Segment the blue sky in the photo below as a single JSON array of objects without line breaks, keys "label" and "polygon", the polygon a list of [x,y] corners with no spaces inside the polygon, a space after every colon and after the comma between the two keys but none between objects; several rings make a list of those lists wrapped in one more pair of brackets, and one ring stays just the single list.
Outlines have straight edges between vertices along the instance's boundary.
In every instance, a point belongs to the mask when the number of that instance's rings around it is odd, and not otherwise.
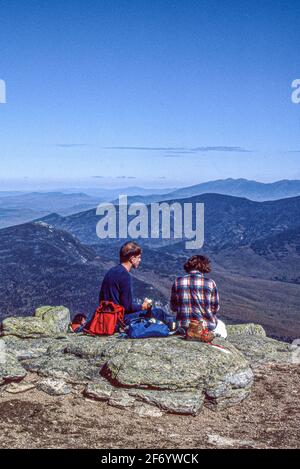
[{"label": "blue sky", "polygon": [[242,177],[267,182],[285,178],[300,179],[300,106],[291,102],[291,82],[300,76],[300,1],[295,1],[169,0],[66,0],[62,1],[26,0],[1,0],[0,5],[0,79],[6,80],[7,102],[0,105],[0,189],[12,189],[42,186],[123,186],[134,185],[174,187],[228,177]]}]

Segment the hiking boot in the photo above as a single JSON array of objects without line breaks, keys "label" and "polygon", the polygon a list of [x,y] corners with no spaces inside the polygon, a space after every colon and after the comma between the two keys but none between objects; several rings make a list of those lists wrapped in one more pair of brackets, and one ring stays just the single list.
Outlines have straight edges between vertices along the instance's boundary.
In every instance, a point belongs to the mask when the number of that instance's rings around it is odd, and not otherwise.
[{"label": "hiking boot", "polygon": [[211,342],[214,338],[215,337],[214,333],[208,330],[207,328],[203,327],[203,323],[200,321],[191,321],[188,328],[186,332],[186,340],[198,341],[205,342]]}]

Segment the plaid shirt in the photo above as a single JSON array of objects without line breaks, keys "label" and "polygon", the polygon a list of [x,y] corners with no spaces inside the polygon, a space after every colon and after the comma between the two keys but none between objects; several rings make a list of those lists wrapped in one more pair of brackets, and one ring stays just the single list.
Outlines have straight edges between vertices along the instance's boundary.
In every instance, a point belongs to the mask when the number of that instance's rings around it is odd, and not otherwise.
[{"label": "plaid shirt", "polygon": [[205,326],[213,330],[217,324],[216,314],[220,307],[219,302],[219,294],[214,280],[210,279],[204,277],[203,273],[196,270],[194,270],[183,276],[176,279],[172,287],[170,306],[173,311],[177,313],[176,319],[180,326],[188,326],[191,319],[203,320]]}]

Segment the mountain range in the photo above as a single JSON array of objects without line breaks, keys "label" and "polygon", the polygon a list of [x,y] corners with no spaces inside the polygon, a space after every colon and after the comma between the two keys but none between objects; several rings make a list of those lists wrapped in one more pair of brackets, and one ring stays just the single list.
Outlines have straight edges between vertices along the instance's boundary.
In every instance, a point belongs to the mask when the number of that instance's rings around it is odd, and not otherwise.
[{"label": "mountain range", "polygon": [[[97,306],[100,286],[103,276],[107,269],[115,264],[111,260],[102,258],[93,248],[84,245],[70,234],[65,231],[55,229],[43,222],[34,222],[10,227],[0,230],[0,319],[12,315],[18,315],[27,316],[32,314],[32,308],[45,304],[58,305],[63,304],[69,308],[73,314],[80,312],[89,312]],[[146,283],[134,278],[134,290],[137,299],[152,295],[153,288]],[[164,300],[163,294],[158,294],[158,300]]]},{"label": "mountain range", "polygon": [[[194,208],[197,203],[204,203],[204,224],[205,240],[204,247],[211,247],[216,251],[227,247],[235,248],[243,245],[247,245],[262,238],[282,232],[300,225],[300,196],[296,197],[264,202],[255,202],[244,198],[215,194],[203,194],[203,195],[182,199],[173,199],[164,201],[169,204],[178,203],[183,207],[183,203],[191,203]],[[43,217],[42,220],[56,227],[70,232],[85,244],[105,243],[113,243],[114,239],[99,240],[96,231],[96,226],[100,218],[94,209],[64,217],[54,213]],[[176,243],[178,249],[178,242],[174,237],[174,227],[171,222],[171,240],[145,238],[144,243],[149,246],[157,247]],[[151,228],[151,206],[147,207],[149,224]],[[117,220],[119,208],[116,204],[116,212]],[[129,215],[128,221],[133,219],[135,215]]]},{"label": "mountain range", "polygon": [[[157,305],[167,307],[172,283],[175,277],[183,273],[183,265],[187,257],[196,253],[206,254],[211,258],[213,269],[211,275],[218,284],[221,301],[220,315],[226,322],[256,322],[262,324],[271,336],[288,340],[299,337],[300,331],[299,311],[300,307],[300,196],[261,202],[253,201],[246,198],[212,193],[208,193],[191,197],[166,199],[170,203],[204,203],[204,246],[198,251],[185,250],[185,240],[171,239],[137,239],[144,249],[141,267],[133,273],[135,300],[140,301],[146,296],[153,298]],[[99,239],[96,234],[96,225],[100,218],[94,208],[66,216],[56,213],[47,214],[30,223],[20,224],[0,230],[0,317],[11,315],[30,315],[35,308],[44,304],[63,304],[69,307],[72,313],[92,311],[97,303],[100,284],[106,270],[118,262],[118,250],[125,239]]]},{"label": "mountain range", "polygon": [[276,200],[277,199],[296,196],[300,195],[300,180],[281,180],[270,183],[264,183],[242,178],[236,179],[228,178],[218,180],[205,182],[200,184],[180,189],[177,190],[168,194],[168,198],[177,198],[190,197],[194,195],[199,195],[203,193],[210,193],[210,192],[241,197],[245,197],[251,200],[258,201]]},{"label": "mountain range", "polygon": [[166,188],[162,189],[154,188],[131,187],[107,189],[101,188],[71,188],[52,191],[29,192],[13,191],[0,191],[0,228],[22,223],[36,219],[53,212],[64,216],[95,208],[99,203],[112,201],[116,203],[120,194],[127,194],[129,203],[140,202],[147,204],[164,200],[189,198],[206,193],[213,193],[247,198],[254,201],[264,201],[300,196],[300,180],[282,180],[271,183],[264,183],[243,179],[234,179],[230,178],[206,182],[191,186],[176,189]]},{"label": "mountain range", "polygon": [[216,193],[224,195],[229,195],[239,197],[245,197],[254,201],[266,201],[292,197],[300,195],[300,180],[281,180],[270,183],[264,183],[242,178],[237,179],[227,178],[202,183],[177,189],[173,191],[163,194],[153,194],[146,196],[139,194],[128,198],[128,203],[139,202],[148,203],[165,200],[187,198],[206,193]]},{"label": "mountain range", "polygon": [[[135,187],[130,187],[122,189],[87,189],[86,193],[67,190],[62,191],[40,192],[11,192],[0,191],[0,228],[11,226],[33,220],[41,217],[54,211],[62,215],[68,215],[96,207],[99,203],[113,200],[116,197],[123,191],[130,196],[137,194],[141,194],[145,196],[158,193],[158,189],[146,189]],[[166,193],[171,190],[165,189]]]}]

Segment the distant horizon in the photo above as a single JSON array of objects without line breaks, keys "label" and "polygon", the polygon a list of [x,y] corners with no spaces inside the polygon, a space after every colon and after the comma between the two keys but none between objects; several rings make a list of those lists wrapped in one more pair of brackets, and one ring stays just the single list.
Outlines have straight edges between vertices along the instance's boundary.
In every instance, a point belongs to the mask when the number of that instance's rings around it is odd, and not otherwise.
[{"label": "distant horizon", "polygon": [[261,184],[271,184],[283,181],[300,181],[300,179],[294,178],[283,178],[270,181],[254,179],[250,179],[243,177],[237,178],[228,177],[224,178],[212,179],[183,184],[182,182],[172,181],[168,184],[155,184],[155,181],[143,183],[139,183],[137,182],[131,185],[128,182],[121,185],[120,181],[108,182],[105,184],[97,185],[81,181],[81,183],[77,180],[78,184],[76,184],[76,180],[68,180],[66,179],[58,181],[44,180],[29,178],[23,179],[19,178],[19,185],[11,185],[11,180],[16,183],[17,179],[13,178],[5,180],[6,181],[0,179],[0,192],[59,192],[65,190],[83,191],[86,190],[95,191],[99,190],[136,189],[148,190],[152,189],[156,191],[160,190],[165,191],[169,189],[171,191],[192,186],[219,181],[234,180],[232,181],[242,180],[250,182],[255,182]]}]

